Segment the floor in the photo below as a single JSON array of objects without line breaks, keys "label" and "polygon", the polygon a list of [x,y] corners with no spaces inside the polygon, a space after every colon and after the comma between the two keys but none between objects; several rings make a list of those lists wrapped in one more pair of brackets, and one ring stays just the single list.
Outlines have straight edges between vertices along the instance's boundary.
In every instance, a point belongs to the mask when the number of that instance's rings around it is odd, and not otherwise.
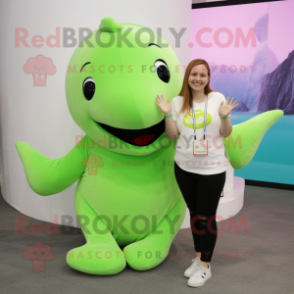
[{"label": "floor", "polygon": [[[294,294],[294,288],[294,193],[291,191],[252,186],[246,186],[244,206],[240,213],[235,217],[236,227],[230,230],[229,220],[218,223],[218,229],[222,231],[218,236],[213,259],[211,263],[212,277],[205,285],[199,288],[192,288],[187,285],[187,279],[183,275],[184,271],[190,264],[194,254],[191,229],[183,229],[179,231],[170,249],[170,255],[157,267],[149,271],[137,272],[127,266],[123,272],[113,276],[94,276],[81,273],[71,269],[66,263],[65,258],[66,252],[85,243],[85,239],[79,229],[72,231],[66,227],[59,227],[58,235],[50,235],[43,233],[36,235],[15,230],[15,218],[23,215],[9,205],[0,195],[0,229],[1,239],[0,243],[1,261],[0,267],[1,277],[1,293],[29,293],[68,293],[72,294],[79,293],[175,293],[207,293],[216,294],[220,293],[233,294]],[[23,254],[29,244],[34,244],[39,241],[50,246],[55,255],[52,261],[46,261],[43,268],[33,267],[32,261],[24,258]],[[28,217],[27,229],[37,220]]]}]

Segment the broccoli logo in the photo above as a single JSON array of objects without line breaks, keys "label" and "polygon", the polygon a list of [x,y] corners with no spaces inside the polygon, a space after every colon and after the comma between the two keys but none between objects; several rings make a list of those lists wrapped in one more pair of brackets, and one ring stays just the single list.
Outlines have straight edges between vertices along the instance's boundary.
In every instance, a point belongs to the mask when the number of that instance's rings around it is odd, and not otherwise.
[{"label": "broccoli logo", "polygon": [[83,166],[88,167],[88,175],[97,175],[97,168],[99,167],[103,167],[104,165],[104,164],[100,156],[96,156],[95,154],[91,154],[90,156],[87,156],[83,159],[82,164]]},{"label": "broccoli logo", "polygon": [[25,73],[34,75],[33,76],[34,87],[35,86],[46,86],[47,75],[52,75],[56,73],[56,68],[53,64],[53,62],[50,58],[46,58],[42,55],[38,55],[34,58],[29,58],[27,62],[24,66],[23,68]]},{"label": "broccoli logo", "polygon": [[25,259],[32,260],[33,271],[37,271],[39,272],[44,271],[45,267],[45,264],[46,260],[49,261],[53,260],[55,255],[52,251],[50,246],[41,242],[36,242],[35,244],[31,244],[27,246],[26,250],[23,252],[23,256]]}]

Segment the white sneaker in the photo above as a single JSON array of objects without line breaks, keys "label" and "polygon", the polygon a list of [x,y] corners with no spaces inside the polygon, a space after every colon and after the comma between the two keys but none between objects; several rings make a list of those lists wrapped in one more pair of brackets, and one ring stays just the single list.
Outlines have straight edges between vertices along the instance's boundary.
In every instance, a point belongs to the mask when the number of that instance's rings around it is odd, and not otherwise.
[{"label": "white sneaker", "polygon": [[192,259],[192,263],[190,267],[187,269],[186,270],[184,274],[185,277],[190,278],[194,271],[195,273],[196,269],[197,271],[200,263],[200,258],[198,257],[194,258],[196,259]]},{"label": "white sneaker", "polygon": [[201,265],[200,264],[198,270],[193,273],[189,279],[187,283],[187,285],[191,286],[192,287],[198,287],[204,285],[207,280],[212,276],[210,263],[209,265],[208,263],[208,268],[206,268]]}]

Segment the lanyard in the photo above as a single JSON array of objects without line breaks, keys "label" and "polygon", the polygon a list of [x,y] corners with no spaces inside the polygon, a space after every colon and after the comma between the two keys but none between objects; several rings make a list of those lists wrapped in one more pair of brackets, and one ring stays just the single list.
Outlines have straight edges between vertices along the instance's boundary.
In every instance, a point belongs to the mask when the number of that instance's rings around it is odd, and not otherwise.
[{"label": "lanyard", "polygon": [[[206,124],[207,109],[208,99],[208,94],[207,97],[205,101],[205,107],[204,122],[204,140],[205,140]],[[195,118],[193,100],[192,103],[192,110],[193,120],[194,136],[195,141],[196,139],[196,123]]]}]

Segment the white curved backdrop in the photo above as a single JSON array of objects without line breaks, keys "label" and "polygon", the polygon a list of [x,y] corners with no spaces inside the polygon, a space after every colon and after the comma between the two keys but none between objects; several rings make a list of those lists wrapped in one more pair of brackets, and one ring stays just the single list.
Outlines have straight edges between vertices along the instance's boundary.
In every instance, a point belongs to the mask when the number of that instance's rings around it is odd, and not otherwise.
[{"label": "white curved backdrop", "polygon": [[[0,64],[1,132],[0,143],[2,195],[9,204],[25,215],[48,222],[54,222],[54,215],[71,217],[74,221],[73,226],[77,226],[74,211],[74,195],[76,183],[64,191],[55,195],[44,197],[38,195],[33,192],[27,183],[23,167],[14,145],[16,141],[24,141],[49,158],[56,158],[64,156],[72,147],[75,143],[77,136],[84,136],[83,132],[72,119],[67,106],[65,92],[65,76],[69,60],[77,45],[65,45],[64,30],[74,33],[74,38],[78,38],[80,29],[85,28],[95,31],[104,17],[113,17],[117,22],[133,23],[146,26],[155,31],[161,27],[163,38],[167,40],[174,49],[182,65],[187,65],[189,61],[189,55],[191,0],[172,1],[168,0],[154,0],[144,1],[143,7],[141,1],[129,0],[106,1],[102,0],[65,1],[11,0],[0,2],[0,27],[1,45]],[[35,75],[32,67],[25,66],[30,58],[36,58],[37,55],[44,55],[50,65],[50,71],[45,72],[43,76]],[[181,45],[176,48],[176,40],[169,28],[178,32],[183,28],[187,29],[181,38]],[[61,222],[60,216],[57,223]]]}]

